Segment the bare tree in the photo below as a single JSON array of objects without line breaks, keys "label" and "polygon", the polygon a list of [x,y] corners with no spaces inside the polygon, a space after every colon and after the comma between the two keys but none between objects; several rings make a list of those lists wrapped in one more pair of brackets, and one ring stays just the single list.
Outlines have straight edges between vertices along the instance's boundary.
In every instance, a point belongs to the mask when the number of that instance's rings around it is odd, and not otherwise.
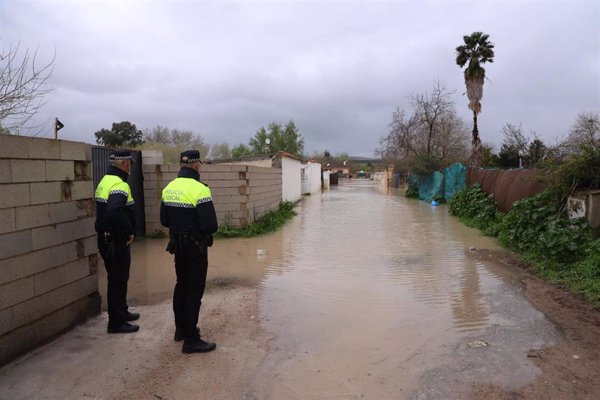
[{"label": "bare tree", "polygon": [[600,150],[600,115],[596,112],[589,112],[587,113],[580,113],[577,117],[576,121],[569,134],[565,142],[565,144],[569,151],[574,152],[583,145],[593,147]]},{"label": "bare tree", "polygon": [[467,155],[468,137],[468,125],[458,117],[453,103],[450,99],[451,94],[442,83],[436,81],[432,92],[428,94],[411,96],[413,113],[409,114],[399,108],[394,111],[389,133],[380,139],[380,145],[378,151],[382,158],[395,165],[397,160],[405,160],[409,163],[415,164],[415,160],[426,160],[443,164],[464,159]]},{"label": "bare tree", "polygon": [[217,143],[210,146],[210,151],[209,158],[213,160],[222,160],[231,158],[231,153],[230,148],[228,143],[224,142],[225,143]]},{"label": "bare tree", "polygon": [[504,136],[503,144],[518,151],[521,155],[525,153],[529,145],[530,140],[528,136],[523,132],[522,123],[516,124],[509,122],[502,127],[501,131]]},{"label": "bare tree", "polygon": [[420,117],[426,132],[426,154],[431,155],[434,138],[438,130],[440,121],[443,115],[448,113],[453,107],[450,97],[451,93],[446,88],[439,80],[434,85],[432,92],[418,95],[411,96],[412,101],[417,113]]},{"label": "bare tree", "polygon": [[0,126],[10,131],[17,132],[21,129],[26,129],[31,131],[40,130],[44,125],[29,125],[33,118],[45,103],[44,97],[54,89],[47,85],[54,69],[55,54],[47,64],[38,64],[38,53],[37,48],[32,54],[27,48],[23,54],[18,43],[15,47],[11,44],[7,51],[0,50]]}]

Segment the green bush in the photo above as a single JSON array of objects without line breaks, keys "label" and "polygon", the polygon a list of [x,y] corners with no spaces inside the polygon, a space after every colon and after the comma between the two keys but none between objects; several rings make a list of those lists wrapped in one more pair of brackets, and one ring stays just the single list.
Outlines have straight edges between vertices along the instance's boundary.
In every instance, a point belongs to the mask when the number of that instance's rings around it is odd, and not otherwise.
[{"label": "green bush", "polygon": [[251,237],[275,231],[296,214],[294,210],[294,204],[290,202],[281,202],[278,209],[261,217],[251,224],[240,227],[231,227],[226,224],[220,227],[218,231],[214,236],[216,238],[250,237]]},{"label": "green bush", "polygon": [[412,185],[409,184],[405,193],[405,196],[409,198],[418,198],[419,196],[418,190],[418,186]]},{"label": "green bush", "polygon": [[565,211],[552,191],[546,191],[540,194],[515,202],[510,212],[505,215],[499,226],[499,240],[506,246],[524,252],[531,253],[540,260],[556,262],[562,264],[579,260],[584,256],[586,246],[592,239],[591,229],[583,221],[572,221],[567,218]]},{"label": "green bush", "polygon": [[496,227],[498,223],[502,218],[502,214],[498,211],[496,202],[493,197],[482,190],[480,184],[475,184],[464,189],[456,193],[448,203],[448,207],[451,214],[455,215],[468,225],[482,229],[487,235],[496,236],[497,231]]}]

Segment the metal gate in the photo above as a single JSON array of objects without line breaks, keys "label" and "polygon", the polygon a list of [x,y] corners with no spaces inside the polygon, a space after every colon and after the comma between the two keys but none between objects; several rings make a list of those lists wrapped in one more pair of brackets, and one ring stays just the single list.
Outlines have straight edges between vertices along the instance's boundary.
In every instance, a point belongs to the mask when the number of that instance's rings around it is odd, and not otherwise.
[{"label": "metal gate", "polygon": [[[141,151],[130,150],[134,163],[131,169],[128,180],[135,203],[136,225],[136,230],[135,234],[139,237],[145,235],[145,219],[144,196],[143,184],[142,161]],[[92,146],[92,152],[93,174],[94,189],[98,184],[107,171],[109,164],[109,156],[112,151],[117,149],[99,146]]]}]

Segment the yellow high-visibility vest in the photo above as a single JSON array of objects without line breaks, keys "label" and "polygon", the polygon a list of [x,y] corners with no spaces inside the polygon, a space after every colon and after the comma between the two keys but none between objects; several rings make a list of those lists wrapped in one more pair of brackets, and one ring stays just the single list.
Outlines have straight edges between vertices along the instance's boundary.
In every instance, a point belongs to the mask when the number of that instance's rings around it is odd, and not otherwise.
[{"label": "yellow high-visibility vest", "polygon": [[95,192],[95,200],[97,201],[106,203],[108,201],[108,197],[112,194],[124,194],[127,198],[127,205],[134,205],[134,200],[132,196],[129,184],[116,175],[112,175],[106,174],[102,179],[98,185]]},{"label": "yellow high-visibility vest", "polygon": [[202,183],[192,178],[178,177],[169,183],[162,191],[162,201],[166,206],[190,208],[194,208],[199,204],[212,201],[212,195],[209,187]]}]

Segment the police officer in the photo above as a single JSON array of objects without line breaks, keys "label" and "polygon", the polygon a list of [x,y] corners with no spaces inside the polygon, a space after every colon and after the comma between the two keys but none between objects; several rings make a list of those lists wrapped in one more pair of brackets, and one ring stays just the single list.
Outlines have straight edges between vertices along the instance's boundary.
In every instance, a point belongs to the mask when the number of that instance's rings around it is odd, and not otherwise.
[{"label": "police officer", "polygon": [[216,349],[216,343],[202,341],[200,331],[197,327],[201,302],[205,288],[208,264],[208,247],[212,246],[212,234],[217,231],[218,225],[210,188],[198,179],[201,166],[200,153],[196,150],[188,150],[180,154],[180,171],[177,178],[168,184],[162,192],[161,212],[160,212],[162,226],[169,228],[170,240],[166,250],[175,255],[175,266],[177,279],[173,297],[173,308],[175,319],[175,341],[183,340],[182,353],[207,352]]},{"label": "police officer", "polygon": [[139,319],[140,314],[129,312],[126,298],[131,258],[129,246],[134,238],[135,224],[134,201],[127,180],[130,169],[133,162],[130,151],[114,151],[109,156],[110,165],[108,171],[98,185],[95,193],[96,207],[96,216],[95,229],[97,233],[98,247],[106,268],[108,284],[107,291],[108,314],[109,318],[107,333],[131,333],[139,330],[139,326],[128,322]]}]

